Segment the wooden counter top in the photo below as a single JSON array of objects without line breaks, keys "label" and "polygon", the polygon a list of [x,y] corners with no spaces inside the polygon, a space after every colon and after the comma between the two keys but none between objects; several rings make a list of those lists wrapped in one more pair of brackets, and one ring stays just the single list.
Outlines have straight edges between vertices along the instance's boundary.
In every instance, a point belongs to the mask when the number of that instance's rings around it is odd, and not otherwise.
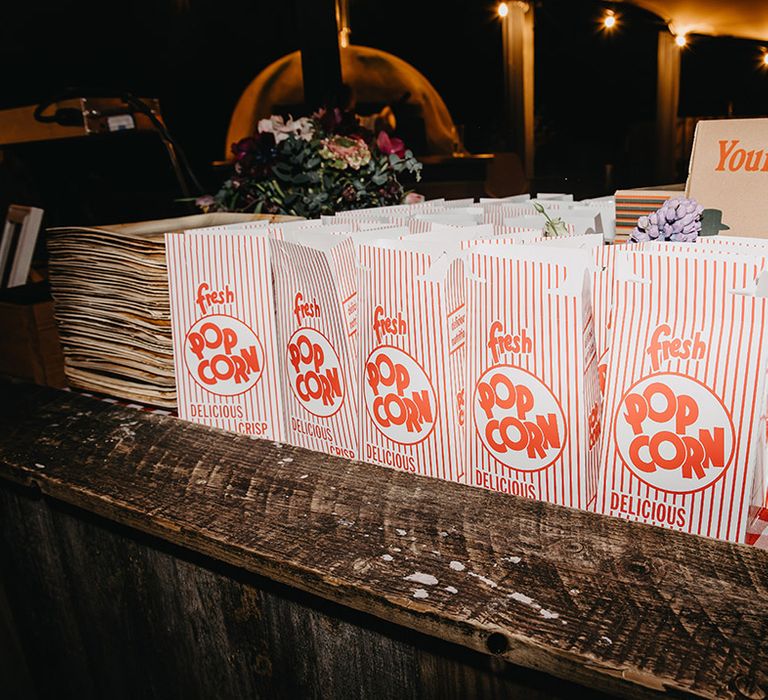
[{"label": "wooden counter top", "polygon": [[38,488],[44,495],[275,581],[414,630],[580,684],[625,697],[689,694],[709,698],[763,698],[768,666],[768,552],[733,545],[339,459],[301,449],[227,433],[58,390],[5,383],[0,418],[0,479]]}]

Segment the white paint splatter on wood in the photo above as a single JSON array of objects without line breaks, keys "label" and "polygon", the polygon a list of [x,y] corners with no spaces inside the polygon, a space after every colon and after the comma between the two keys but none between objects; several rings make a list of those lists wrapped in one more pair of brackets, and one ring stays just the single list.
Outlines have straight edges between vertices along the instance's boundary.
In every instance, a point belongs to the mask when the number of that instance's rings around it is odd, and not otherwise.
[{"label": "white paint splatter on wood", "polygon": [[406,577],[405,576],[405,580],[426,585],[433,586],[438,583],[438,579],[432,575],[419,572],[414,572],[414,573]]},{"label": "white paint splatter on wood", "polygon": [[487,585],[493,588],[497,588],[497,583],[479,574],[472,572],[468,572],[468,576],[469,575],[476,578]]},{"label": "white paint splatter on wood", "polygon": [[514,592],[511,594],[509,594],[509,597],[515,600],[524,604],[529,605],[534,602],[532,598],[524,594],[518,592]]}]

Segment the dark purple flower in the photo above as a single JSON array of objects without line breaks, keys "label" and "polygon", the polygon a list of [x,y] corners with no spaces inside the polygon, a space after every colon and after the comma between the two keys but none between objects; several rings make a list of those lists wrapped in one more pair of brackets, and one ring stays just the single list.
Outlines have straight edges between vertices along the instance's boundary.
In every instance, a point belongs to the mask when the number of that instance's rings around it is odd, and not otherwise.
[{"label": "dark purple flower", "polygon": [[236,160],[234,168],[236,175],[243,179],[263,179],[271,174],[271,168],[275,161],[278,154],[274,135],[270,133],[260,133],[255,136],[245,138],[232,145],[232,151]]},{"label": "dark purple flower", "polygon": [[368,131],[361,126],[354,112],[347,110],[342,110],[337,107],[332,109],[322,108],[313,114],[313,118],[318,121],[323,131],[328,135],[358,136],[368,140],[371,135]]},{"label": "dark purple flower", "polygon": [[343,189],[341,193],[341,197],[345,202],[352,203],[357,200],[357,194],[355,188],[351,184],[347,184]]},{"label": "dark purple flower", "polygon": [[232,144],[231,149],[232,152],[237,162],[243,159],[257,147],[257,139],[253,137],[246,137],[236,143]]}]

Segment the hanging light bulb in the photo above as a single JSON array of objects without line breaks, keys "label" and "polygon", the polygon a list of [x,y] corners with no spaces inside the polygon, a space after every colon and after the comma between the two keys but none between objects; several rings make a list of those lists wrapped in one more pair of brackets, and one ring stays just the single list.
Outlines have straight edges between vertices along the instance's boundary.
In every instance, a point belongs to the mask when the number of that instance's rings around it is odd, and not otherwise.
[{"label": "hanging light bulb", "polygon": [[675,37],[675,42],[678,47],[685,47],[687,43],[687,39],[686,35],[681,33],[682,34],[677,34]]},{"label": "hanging light bulb", "polygon": [[497,8],[497,12],[499,17],[503,19],[508,16],[509,12],[509,8],[506,2],[500,2]]},{"label": "hanging light bulb", "polygon": [[767,67],[768,67],[768,50],[764,50],[762,56],[762,64]]},{"label": "hanging light bulb", "polygon": [[615,27],[617,22],[617,18],[613,10],[607,10],[604,16],[603,20],[603,24],[604,28],[609,30]]}]

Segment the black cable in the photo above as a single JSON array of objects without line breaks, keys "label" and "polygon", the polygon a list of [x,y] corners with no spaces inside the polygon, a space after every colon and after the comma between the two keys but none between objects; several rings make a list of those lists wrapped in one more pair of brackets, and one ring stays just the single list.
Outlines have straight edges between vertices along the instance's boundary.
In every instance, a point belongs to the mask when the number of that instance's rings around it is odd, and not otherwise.
[{"label": "black cable", "polygon": [[[179,185],[185,198],[192,198],[187,179],[191,182],[199,195],[203,194],[204,190],[191,167],[184,151],[172,136],[165,125],[146,103],[129,92],[119,92],[115,94],[126,104],[147,117],[155,128],[166,150]],[[84,118],[81,111],[74,108],[60,107],[51,115],[44,114],[45,110],[57,103],[75,97],[105,97],[109,91],[97,91],[80,88],[71,88],[37,105],[33,113],[34,118],[41,123],[55,123],[65,126],[83,126]]]},{"label": "black cable", "polygon": [[[160,121],[148,105],[140,99],[127,92],[119,95],[125,102],[147,116],[158,131],[169,152],[169,156],[174,164],[174,169],[178,168],[180,163],[189,179],[200,194],[204,194],[204,189],[196,177],[191,167],[184,151],[171,135],[164,123]],[[185,196],[190,196],[188,189],[184,184]]]}]

